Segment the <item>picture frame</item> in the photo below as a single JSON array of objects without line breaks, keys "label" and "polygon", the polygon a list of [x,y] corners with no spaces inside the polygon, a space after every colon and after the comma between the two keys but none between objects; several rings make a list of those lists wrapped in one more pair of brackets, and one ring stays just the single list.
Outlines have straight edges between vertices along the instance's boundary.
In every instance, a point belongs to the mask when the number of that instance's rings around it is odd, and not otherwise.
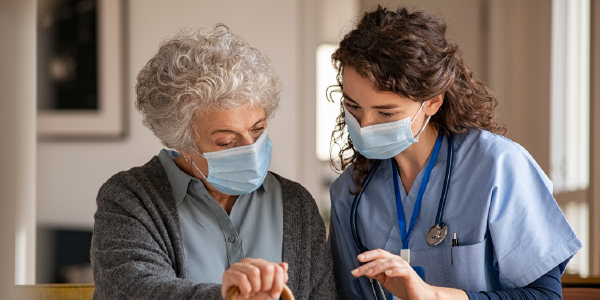
[{"label": "picture frame", "polygon": [[123,136],[125,132],[124,121],[124,96],[123,83],[124,77],[123,58],[124,54],[123,39],[123,4],[121,0],[96,0],[97,22],[97,96],[97,108],[92,110],[88,109],[38,109],[37,122],[37,133],[39,139],[83,139],[106,138],[118,138]]}]

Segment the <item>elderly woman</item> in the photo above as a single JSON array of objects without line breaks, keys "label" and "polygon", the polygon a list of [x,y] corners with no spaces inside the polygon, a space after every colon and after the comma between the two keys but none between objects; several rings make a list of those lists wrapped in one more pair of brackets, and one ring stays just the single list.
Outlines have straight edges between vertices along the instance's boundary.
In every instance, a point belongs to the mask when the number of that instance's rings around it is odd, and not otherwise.
[{"label": "elderly woman", "polygon": [[280,83],[269,59],[221,24],[211,29],[186,29],[161,44],[159,50],[138,75],[136,106],[143,117],[143,122],[169,150],[164,149],[144,165],[116,174],[103,185],[98,194],[91,258],[96,286],[94,299],[221,299],[232,286],[238,286],[244,299],[278,299],[286,282],[297,299],[337,299],[332,272],[331,255],[326,244],[325,227],[313,198],[301,185],[269,172],[272,143],[268,136],[267,123],[279,104]]}]

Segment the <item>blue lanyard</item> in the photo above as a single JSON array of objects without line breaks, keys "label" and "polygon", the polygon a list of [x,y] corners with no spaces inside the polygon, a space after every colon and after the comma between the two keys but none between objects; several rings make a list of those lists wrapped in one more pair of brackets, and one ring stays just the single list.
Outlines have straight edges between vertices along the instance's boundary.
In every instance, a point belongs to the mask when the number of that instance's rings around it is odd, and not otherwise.
[{"label": "blue lanyard", "polygon": [[420,208],[425,190],[430,178],[431,172],[436,161],[440,150],[443,139],[443,131],[440,130],[431,156],[419,190],[409,225],[408,232],[406,229],[406,224],[404,212],[402,204],[398,180],[398,172],[395,164],[392,160],[393,178],[395,191],[398,220],[401,236],[403,249],[408,249],[408,239],[411,232],[414,227]]}]

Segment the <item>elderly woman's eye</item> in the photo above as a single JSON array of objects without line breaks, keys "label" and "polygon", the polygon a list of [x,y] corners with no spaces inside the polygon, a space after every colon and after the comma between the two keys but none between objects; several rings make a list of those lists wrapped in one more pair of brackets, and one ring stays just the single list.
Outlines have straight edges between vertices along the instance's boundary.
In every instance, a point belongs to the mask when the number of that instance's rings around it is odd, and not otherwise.
[{"label": "elderly woman's eye", "polygon": [[264,127],[262,127],[254,129],[254,132],[260,132],[264,130]]}]

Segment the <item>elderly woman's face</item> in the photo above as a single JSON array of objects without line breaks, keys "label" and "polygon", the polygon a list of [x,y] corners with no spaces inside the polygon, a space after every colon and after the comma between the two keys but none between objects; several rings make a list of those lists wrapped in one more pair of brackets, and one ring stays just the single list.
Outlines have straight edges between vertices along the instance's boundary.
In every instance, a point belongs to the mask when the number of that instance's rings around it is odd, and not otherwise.
[{"label": "elderly woman's face", "polygon": [[[251,106],[249,104],[234,109],[203,112],[196,124],[196,143],[200,153],[214,152],[231,148],[245,146],[253,144],[261,135],[265,130],[267,126],[265,109],[257,106]],[[201,180],[203,180],[209,191],[216,191],[209,183],[205,181],[203,174],[208,175],[208,164],[206,159],[196,153],[183,153],[184,157],[180,157],[174,161],[187,173]],[[192,160],[198,168],[190,167]],[[198,169],[203,173],[198,172]]]},{"label": "elderly woman's face", "polygon": [[260,136],[267,127],[265,112],[263,108],[256,106],[250,106],[249,104],[236,109],[215,111],[211,111],[203,113],[196,125],[196,130],[197,134],[196,138],[197,146],[201,153],[218,151],[236,147],[244,146],[253,144]]}]

